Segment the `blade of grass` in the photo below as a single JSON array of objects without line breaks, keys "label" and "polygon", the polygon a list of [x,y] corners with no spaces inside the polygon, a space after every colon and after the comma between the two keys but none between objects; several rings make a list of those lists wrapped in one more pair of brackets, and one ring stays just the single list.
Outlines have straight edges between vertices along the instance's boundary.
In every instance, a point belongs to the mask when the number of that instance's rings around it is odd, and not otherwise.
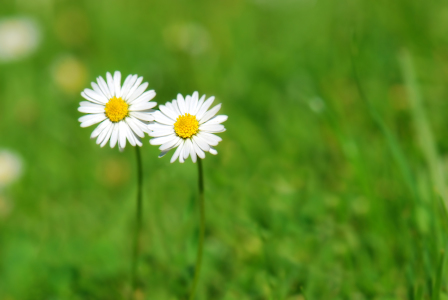
[{"label": "blade of grass", "polygon": [[440,162],[441,161],[437,151],[436,145],[430,126],[429,122],[426,116],[422,98],[417,81],[411,55],[407,51],[403,51],[399,58],[411,109],[412,116],[414,123],[417,136],[424,157],[427,163],[432,181],[434,185],[435,191],[443,200],[446,210],[448,210],[447,188],[445,182],[445,175]]},{"label": "blade of grass", "polygon": [[[367,94],[364,91],[358,71],[353,47],[355,47],[355,41],[354,39],[350,55],[352,66],[353,75],[358,92],[361,99],[365,104],[368,112],[372,120],[380,130],[384,137],[387,145],[394,161],[398,167],[404,182],[414,203],[414,207],[412,210],[413,218],[413,222],[416,222],[417,218],[417,213],[416,209],[421,206],[421,202],[419,193],[417,189],[416,179],[409,164],[409,160],[402,148],[399,141],[393,132],[389,128],[368,98]],[[418,264],[407,270],[408,291],[412,294],[417,296],[413,299],[421,299],[420,295],[423,291],[417,282],[418,274],[416,277],[415,271]],[[416,249],[421,247],[416,244],[414,255],[420,256],[422,252]],[[421,237],[421,232],[417,232],[418,237],[416,241],[419,241]]]},{"label": "blade of grass", "polygon": [[441,284],[443,276],[444,262],[445,256],[445,252],[443,249],[440,254],[437,271],[436,278],[435,278],[433,291],[432,300],[438,300],[440,299],[441,289]]},{"label": "blade of grass", "polygon": [[368,112],[373,120],[376,124],[383,134],[385,138],[390,151],[394,159],[398,166],[403,177],[405,183],[408,188],[411,192],[414,200],[418,202],[418,194],[416,188],[415,180],[410,167],[407,159],[397,139],[393,133],[389,129],[375,109],[370,102],[367,97],[362,86],[354,56],[353,44],[350,55],[355,83],[360,97],[364,102],[367,106]]}]

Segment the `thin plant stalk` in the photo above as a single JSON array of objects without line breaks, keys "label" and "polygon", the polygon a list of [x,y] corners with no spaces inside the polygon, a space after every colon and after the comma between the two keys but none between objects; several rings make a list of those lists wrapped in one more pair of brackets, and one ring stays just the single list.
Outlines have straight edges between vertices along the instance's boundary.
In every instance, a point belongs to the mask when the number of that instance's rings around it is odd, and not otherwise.
[{"label": "thin plant stalk", "polygon": [[440,195],[446,210],[448,213],[448,188],[446,185],[446,177],[440,155],[437,148],[435,139],[426,114],[423,99],[418,82],[411,54],[405,49],[400,56],[401,67],[404,79],[410,105],[412,115],[418,140],[422,151],[423,156],[427,162],[429,171],[436,193]]},{"label": "thin plant stalk", "polygon": [[203,250],[204,243],[205,223],[205,218],[204,195],[204,185],[203,174],[202,159],[198,158],[198,177],[199,199],[200,226],[198,249],[196,263],[195,268],[195,272],[193,282],[190,293],[189,300],[193,300],[194,299],[199,279],[202,262]]},{"label": "thin plant stalk", "polygon": [[140,248],[140,235],[142,224],[142,184],[143,180],[142,161],[141,156],[140,149],[137,145],[136,149],[137,169],[137,200],[136,219],[133,244],[132,263],[131,272],[132,276],[131,280],[132,284],[132,298],[134,298],[138,283],[138,264]]}]

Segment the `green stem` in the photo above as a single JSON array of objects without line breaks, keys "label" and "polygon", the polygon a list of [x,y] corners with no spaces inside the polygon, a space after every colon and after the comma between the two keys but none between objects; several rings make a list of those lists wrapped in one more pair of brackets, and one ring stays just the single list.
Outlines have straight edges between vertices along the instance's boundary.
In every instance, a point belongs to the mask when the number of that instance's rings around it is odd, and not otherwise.
[{"label": "green stem", "polygon": [[134,237],[133,247],[132,262],[132,276],[131,280],[132,284],[132,298],[134,298],[138,283],[138,261],[140,246],[140,235],[142,224],[142,183],[143,179],[142,162],[140,151],[140,147],[136,146],[137,170],[137,202],[136,219]]},{"label": "green stem", "polygon": [[205,219],[204,196],[204,184],[203,175],[202,160],[198,157],[198,176],[199,198],[200,222],[200,228],[198,248],[196,263],[195,268],[195,273],[193,282],[190,293],[189,300],[193,300],[194,299],[199,279],[200,272],[202,260],[203,248],[204,243],[205,223]]}]

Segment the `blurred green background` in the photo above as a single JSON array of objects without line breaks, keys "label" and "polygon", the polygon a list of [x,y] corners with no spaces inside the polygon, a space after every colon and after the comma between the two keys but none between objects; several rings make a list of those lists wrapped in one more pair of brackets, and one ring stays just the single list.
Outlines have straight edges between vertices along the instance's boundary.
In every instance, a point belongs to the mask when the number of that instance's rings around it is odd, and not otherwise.
[{"label": "blurred green background", "polygon": [[[0,37],[0,150],[15,154],[19,171],[0,164],[4,178],[15,177],[15,181],[0,187],[0,300],[55,299],[125,299],[129,293],[132,234],[135,212],[136,178],[135,150],[128,144],[123,153],[109,147],[101,148],[88,138],[94,127],[80,128],[78,106],[81,91],[108,71],[142,75],[156,91],[158,104],[174,99],[177,93],[215,95],[222,108],[221,113],[229,116],[216,157],[208,154],[204,162],[207,223],[203,269],[197,299],[448,299],[444,255],[447,243],[447,197],[448,143],[446,131],[448,127],[448,2],[439,0],[345,1],[322,0],[110,1],[0,0],[0,21],[21,20],[26,23],[22,41],[13,33],[13,50]],[[144,230],[138,299],[185,299],[192,277],[196,254],[198,228],[196,166],[191,162],[169,164],[169,155],[158,160],[158,148],[149,145],[147,137],[142,148],[144,167]]]}]

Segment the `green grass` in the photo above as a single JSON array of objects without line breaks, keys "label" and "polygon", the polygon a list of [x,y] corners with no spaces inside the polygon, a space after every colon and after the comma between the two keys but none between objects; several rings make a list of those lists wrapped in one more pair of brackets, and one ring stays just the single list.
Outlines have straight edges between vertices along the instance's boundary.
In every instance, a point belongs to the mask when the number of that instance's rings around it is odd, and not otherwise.
[{"label": "green grass", "polygon": [[[37,52],[28,59],[0,65],[0,147],[15,151],[25,160],[22,179],[0,192],[13,205],[10,213],[0,213],[0,300],[57,299],[124,299],[129,291],[136,190],[135,151],[129,145],[123,153],[109,147],[100,148],[89,137],[93,128],[79,128],[77,106],[82,99],[78,93],[98,76],[114,70],[142,75],[156,91],[158,104],[174,99],[177,93],[190,94],[196,90],[214,96],[223,104],[221,112],[229,116],[216,157],[208,154],[204,162],[207,224],[203,268],[196,299],[288,299],[448,299],[446,262],[448,219],[445,206],[447,200],[448,110],[448,4],[440,0],[357,1],[307,0],[199,1],[20,1],[1,3],[0,16],[25,15],[35,18],[41,26],[43,40]],[[143,254],[140,263],[141,299],[185,299],[193,277],[198,235],[197,168],[192,162],[169,164],[170,154],[158,160],[158,150],[145,139],[142,151],[144,174]],[[70,54],[87,70],[85,78],[71,88],[62,88],[53,76],[59,60]],[[186,43],[181,37],[184,31],[191,33]],[[57,76],[71,76],[71,69]]]}]

